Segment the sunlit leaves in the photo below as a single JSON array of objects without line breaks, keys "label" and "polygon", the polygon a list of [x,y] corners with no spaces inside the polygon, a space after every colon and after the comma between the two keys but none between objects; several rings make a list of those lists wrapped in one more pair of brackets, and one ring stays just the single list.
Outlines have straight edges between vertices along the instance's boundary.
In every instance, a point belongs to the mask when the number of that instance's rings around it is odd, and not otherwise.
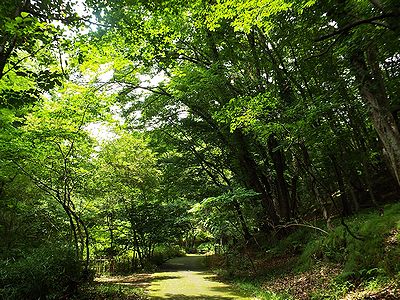
[{"label": "sunlit leaves", "polygon": [[113,181],[108,184],[116,184],[123,190],[126,188],[128,192],[137,189],[139,193],[149,189],[156,188],[160,173],[157,169],[155,163],[155,156],[147,146],[147,142],[141,137],[126,133],[124,133],[116,139],[105,144],[100,154],[100,160],[102,163],[103,173]]},{"label": "sunlit leaves", "polygon": [[299,1],[277,0],[261,0],[263,1],[255,0],[247,1],[239,0],[222,0],[211,6],[211,13],[207,15],[207,25],[212,31],[219,27],[222,20],[228,20],[235,31],[242,31],[248,33],[251,29],[258,28],[268,31],[273,28],[274,24],[270,17],[286,11],[292,8],[302,9],[304,7],[308,7],[314,4],[316,1]]},{"label": "sunlit leaves", "polygon": [[26,116],[27,123],[23,130],[50,137],[54,137],[67,138],[74,134],[81,134],[84,125],[95,119],[96,115],[93,115],[93,111],[96,107],[95,95],[85,88],[80,87],[70,84],[66,86],[67,90],[61,90],[50,97],[46,99],[46,98],[35,106],[33,112]]},{"label": "sunlit leaves", "polygon": [[201,203],[194,204],[190,211],[201,225],[202,228],[212,233],[214,237],[225,236],[229,236],[238,237],[242,229],[240,224],[239,215],[243,213],[248,222],[253,225],[256,218],[256,211],[254,208],[254,202],[258,194],[251,190],[239,187],[237,187],[218,196],[204,199]]},{"label": "sunlit leaves", "polygon": [[[273,121],[274,110],[278,109],[279,100],[267,93],[261,93],[253,97],[242,97],[231,99],[229,103],[217,114],[218,118],[222,121],[230,124],[231,132],[239,128],[256,127],[258,122],[265,122],[267,120]],[[272,117],[268,116],[272,114]]]}]

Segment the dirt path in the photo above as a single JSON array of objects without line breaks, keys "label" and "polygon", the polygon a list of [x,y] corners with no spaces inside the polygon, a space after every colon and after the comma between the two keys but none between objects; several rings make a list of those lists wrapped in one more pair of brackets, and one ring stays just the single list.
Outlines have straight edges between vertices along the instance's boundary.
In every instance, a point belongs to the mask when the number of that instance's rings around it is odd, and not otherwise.
[{"label": "dirt path", "polygon": [[253,298],[243,296],[233,290],[229,285],[216,281],[215,275],[206,272],[202,264],[204,257],[199,255],[188,255],[188,256],[176,258],[170,260],[164,264],[162,270],[153,274],[150,286],[148,288],[150,299],[159,299],[190,300],[188,299],[198,300],[202,299],[207,300],[222,300],[226,299],[249,300]]}]

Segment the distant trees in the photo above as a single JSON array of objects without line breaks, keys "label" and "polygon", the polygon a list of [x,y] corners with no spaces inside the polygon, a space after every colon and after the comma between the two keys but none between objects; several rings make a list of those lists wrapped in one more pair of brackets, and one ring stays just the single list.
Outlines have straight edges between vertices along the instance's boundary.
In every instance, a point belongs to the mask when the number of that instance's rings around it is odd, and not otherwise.
[{"label": "distant trees", "polygon": [[96,253],[112,259],[116,256],[131,252],[134,269],[147,267],[151,263],[154,256],[156,247],[166,243],[174,244],[184,231],[183,223],[179,220],[185,213],[185,207],[168,201],[160,187],[163,175],[157,167],[156,155],[151,151],[145,138],[139,133],[127,133],[121,132],[120,136],[104,144],[96,159],[97,169],[92,182],[93,188],[92,193],[96,200],[95,205],[98,211],[98,218],[104,220],[98,224],[93,237],[94,241],[104,236],[103,232],[108,232],[106,239],[108,245]]}]

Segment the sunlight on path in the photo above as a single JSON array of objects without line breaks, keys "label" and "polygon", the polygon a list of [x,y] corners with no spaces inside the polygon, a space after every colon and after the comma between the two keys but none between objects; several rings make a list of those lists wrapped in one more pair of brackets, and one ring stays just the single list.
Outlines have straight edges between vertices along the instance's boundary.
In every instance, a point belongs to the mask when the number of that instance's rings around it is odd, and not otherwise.
[{"label": "sunlight on path", "polygon": [[150,299],[163,299],[190,300],[188,299],[198,300],[202,299],[209,300],[222,300],[227,299],[249,300],[254,298],[245,297],[234,291],[229,285],[216,281],[215,275],[210,274],[201,270],[201,266],[202,256],[191,255],[185,257],[173,259],[167,262],[164,266],[165,271],[154,273],[152,282],[148,290]]}]

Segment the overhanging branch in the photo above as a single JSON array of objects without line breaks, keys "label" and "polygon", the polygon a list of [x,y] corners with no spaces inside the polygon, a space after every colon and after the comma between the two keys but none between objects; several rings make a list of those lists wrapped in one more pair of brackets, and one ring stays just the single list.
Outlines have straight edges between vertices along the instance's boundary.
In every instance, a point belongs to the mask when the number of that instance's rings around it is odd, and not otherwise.
[{"label": "overhanging branch", "polygon": [[400,14],[396,13],[386,13],[388,14],[384,14],[366,19],[358,20],[344,26],[343,27],[328,34],[318,37],[315,41],[319,42],[328,39],[337,35],[344,34],[348,32],[354,28],[360,25],[367,24],[371,24],[377,26],[382,26],[386,28],[388,27],[386,24],[380,23],[375,22],[375,21],[384,19],[389,18],[396,18],[400,17]]}]

